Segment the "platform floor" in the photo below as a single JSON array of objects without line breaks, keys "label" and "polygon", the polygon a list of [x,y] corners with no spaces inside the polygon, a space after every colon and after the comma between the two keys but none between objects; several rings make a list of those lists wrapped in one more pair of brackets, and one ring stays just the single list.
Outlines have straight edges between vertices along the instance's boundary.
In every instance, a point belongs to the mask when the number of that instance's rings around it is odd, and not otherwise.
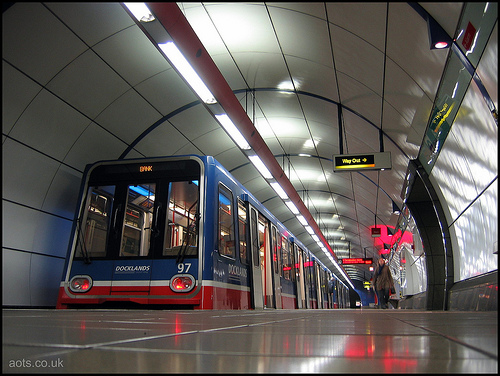
[{"label": "platform floor", "polygon": [[333,310],[199,311],[126,310],[49,310],[3,309],[3,373],[449,373],[498,373],[498,312],[457,312],[365,309]]}]

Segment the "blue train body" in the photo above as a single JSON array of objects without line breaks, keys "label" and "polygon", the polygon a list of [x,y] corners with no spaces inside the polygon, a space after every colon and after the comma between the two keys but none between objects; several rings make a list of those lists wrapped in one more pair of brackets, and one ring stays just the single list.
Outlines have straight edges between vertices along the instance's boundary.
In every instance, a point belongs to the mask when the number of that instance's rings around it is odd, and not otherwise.
[{"label": "blue train body", "polygon": [[[283,225],[212,157],[190,155],[183,156],[100,162],[87,167],[82,184],[81,197],[58,299],[57,308],[92,306],[113,302],[201,309],[328,308],[348,306],[347,288],[298,241],[293,237]],[[335,291],[327,288],[333,278]]]}]

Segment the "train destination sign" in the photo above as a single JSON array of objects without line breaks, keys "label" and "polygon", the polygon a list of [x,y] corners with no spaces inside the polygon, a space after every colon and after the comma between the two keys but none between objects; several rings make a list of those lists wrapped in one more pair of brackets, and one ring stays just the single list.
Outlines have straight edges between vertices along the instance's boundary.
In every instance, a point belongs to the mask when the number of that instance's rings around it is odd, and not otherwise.
[{"label": "train destination sign", "polygon": [[361,154],[347,154],[335,155],[333,156],[334,168],[334,172],[345,171],[375,170],[390,169],[392,168],[391,159],[391,152],[379,152],[381,153]]},{"label": "train destination sign", "polygon": [[340,259],[343,265],[366,264],[372,264],[373,262],[373,258],[342,258],[344,259]]}]

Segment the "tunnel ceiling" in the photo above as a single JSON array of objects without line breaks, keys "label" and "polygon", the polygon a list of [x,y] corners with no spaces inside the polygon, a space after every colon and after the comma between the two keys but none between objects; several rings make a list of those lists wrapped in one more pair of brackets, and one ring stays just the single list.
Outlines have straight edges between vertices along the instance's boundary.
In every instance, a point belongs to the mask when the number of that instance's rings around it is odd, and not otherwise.
[{"label": "tunnel ceiling", "polygon": [[[177,4],[321,229],[337,257],[377,257],[383,247],[376,244],[369,230],[375,225],[395,226],[398,218],[393,208],[402,206],[401,193],[409,160],[417,157],[429,115],[448,56],[448,50],[430,50],[427,23],[408,3],[189,3]],[[26,86],[35,91],[38,84],[47,89],[43,97],[39,95],[29,108],[35,116],[56,116],[64,126],[39,129],[23,133],[22,123],[9,130],[26,145],[35,142],[55,158],[82,171],[85,165],[99,160],[189,154],[213,155],[275,215],[285,226],[329,267],[329,261],[300,223],[170,64],[120,3],[17,3],[6,11],[14,13],[2,25],[19,31],[10,34],[3,55],[12,74],[29,76],[34,83],[25,78]],[[383,171],[333,172],[332,156],[336,154],[375,153],[383,151],[392,153],[392,169]],[[451,37],[459,20],[462,3],[421,3]],[[366,266],[344,267],[352,279],[363,280],[371,277]],[[54,98],[64,101],[73,111],[61,111],[53,106]],[[58,138],[57,146],[43,144],[48,133]]]}]

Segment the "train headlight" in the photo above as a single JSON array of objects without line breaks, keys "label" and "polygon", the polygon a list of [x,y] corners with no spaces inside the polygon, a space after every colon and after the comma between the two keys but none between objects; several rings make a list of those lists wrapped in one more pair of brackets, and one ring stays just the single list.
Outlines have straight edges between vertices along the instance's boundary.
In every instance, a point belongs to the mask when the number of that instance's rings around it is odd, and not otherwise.
[{"label": "train headlight", "polygon": [[92,286],[92,280],[90,276],[86,276],[78,275],[79,276],[75,276],[70,280],[69,287],[72,292],[79,293],[83,293],[89,291]]},{"label": "train headlight", "polygon": [[185,275],[176,275],[171,278],[170,283],[170,287],[172,291],[177,292],[188,292],[192,290],[195,286],[195,281],[194,277],[188,274],[183,274]]}]

